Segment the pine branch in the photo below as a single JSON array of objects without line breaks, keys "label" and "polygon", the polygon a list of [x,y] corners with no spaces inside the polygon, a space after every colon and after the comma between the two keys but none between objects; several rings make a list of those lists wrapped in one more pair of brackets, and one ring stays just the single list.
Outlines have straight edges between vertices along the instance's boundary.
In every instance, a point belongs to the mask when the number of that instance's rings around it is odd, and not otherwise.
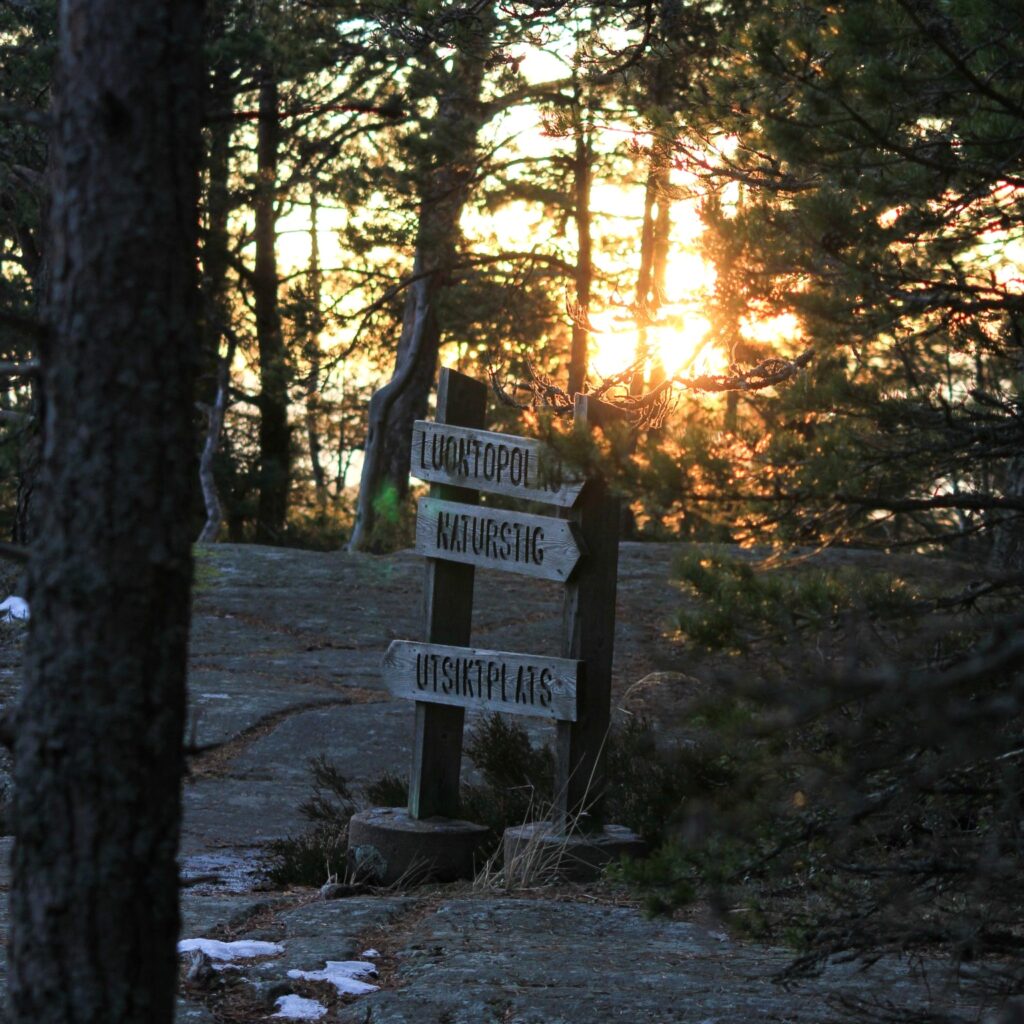
[{"label": "pine branch", "polygon": [[914,499],[863,498],[850,495],[836,494],[836,500],[844,504],[895,512],[905,512],[940,509],[954,509],[970,511],[983,511],[1001,509],[1024,511],[1024,497],[986,495],[980,494],[958,494],[938,495],[930,498]]}]

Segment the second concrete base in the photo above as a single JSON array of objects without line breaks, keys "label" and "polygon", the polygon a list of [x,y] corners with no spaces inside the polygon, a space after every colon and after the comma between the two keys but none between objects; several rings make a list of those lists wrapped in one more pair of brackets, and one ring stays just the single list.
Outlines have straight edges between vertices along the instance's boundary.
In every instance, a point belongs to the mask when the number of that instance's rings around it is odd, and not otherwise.
[{"label": "second concrete base", "polygon": [[508,885],[528,885],[558,878],[575,881],[588,881],[597,878],[606,865],[622,857],[639,858],[646,854],[647,846],[639,836],[623,826],[607,824],[601,833],[568,835],[555,831],[550,822],[537,822],[505,829],[504,837],[504,860]]},{"label": "second concrete base", "polygon": [[464,821],[441,818],[419,820],[411,818],[405,808],[371,808],[354,814],[350,821],[348,836],[348,865],[350,873],[356,881],[371,881],[384,886],[406,881],[411,884],[427,880],[448,881],[472,877],[483,862],[485,853],[482,847],[487,831],[485,827]]}]

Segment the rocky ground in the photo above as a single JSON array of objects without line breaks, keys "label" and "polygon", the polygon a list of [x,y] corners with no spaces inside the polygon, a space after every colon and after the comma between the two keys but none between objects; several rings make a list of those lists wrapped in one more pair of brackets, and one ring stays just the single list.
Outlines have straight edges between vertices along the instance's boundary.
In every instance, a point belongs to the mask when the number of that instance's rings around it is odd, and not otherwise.
[{"label": "rocky ground", "polygon": [[[959,1001],[937,966],[929,971],[893,962],[865,976],[835,965],[820,979],[793,989],[774,984],[773,975],[786,961],[785,952],[734,940],[714,921],[647,920],[625,895],[606,885],[505,892],[487,878],[462,885],[326,900],[315,890],[267,891],[260,875],[267,843],[304,828],[297,806],[310,795],[309,758],[326,754],[357,787],[387,772],[408,770],[413,708],[382,691],[377,667],[390,640],[420,638],[422,560],[408,552],[382,557],[222,545],[202,551],[199,565],[190,674],[190,740],[206,752],[194,758],[186,785],[182,847],[184,938],[240,943],[183,955],[179,1021],[259,1021],[291,1012],[312,1019],[380,1024],[488,1024],[492,1022],[693,1022],[697,1024],[827,1021],[839,997],[893,999],[902,991],[939,1011]],[[683,598],[669,576],[675,547],[624,543],[620,563],[614,702],[618,716],[641,710],[669,730],[687,684],[652,673],[682,670],[700,678],[702,666],[673,640],[673,616]],[[481,571],[477,583],[473,643],[485,648],[559,653],[560,587]],[[0,701],[13,700],[17,685],[17,647],[9,627],[0,648]],[[545,725],[530,726],[543,740]]]}]

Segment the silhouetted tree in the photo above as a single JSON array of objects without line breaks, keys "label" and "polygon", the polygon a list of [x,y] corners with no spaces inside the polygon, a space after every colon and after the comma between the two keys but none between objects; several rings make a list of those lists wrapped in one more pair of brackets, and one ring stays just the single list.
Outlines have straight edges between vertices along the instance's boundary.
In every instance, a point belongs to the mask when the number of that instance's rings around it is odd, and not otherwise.
[{"label": "silhouetted tree", "polygon": [[148,0],[127,6],[106,0],[64,0],[59,6],[58,57],[52,116],[52,277],[46,303],[48,336],[41,352],[47,412],[36,539],[29,568],[32,611],[24,689],[14,722],[16,836],[11,896],[10,1005],[17,1022],[109,1022],[159,1024],[172,1022],[177,966],[177,867],[191,558],[190,498],[195,478],[192,390],[198,347],[195,259],[200,116],[202,3],[198,0]]}]

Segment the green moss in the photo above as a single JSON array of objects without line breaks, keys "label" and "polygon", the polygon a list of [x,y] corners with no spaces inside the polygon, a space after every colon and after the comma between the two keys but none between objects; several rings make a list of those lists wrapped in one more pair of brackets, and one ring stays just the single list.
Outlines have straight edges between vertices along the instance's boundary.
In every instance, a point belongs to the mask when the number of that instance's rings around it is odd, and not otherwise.
[{"label": "green moss", "polygon": [[192,591],[195,596],[208,592],[220,578],[222,573],[209,546],[205,545],[193,545],[193,576]]}]

